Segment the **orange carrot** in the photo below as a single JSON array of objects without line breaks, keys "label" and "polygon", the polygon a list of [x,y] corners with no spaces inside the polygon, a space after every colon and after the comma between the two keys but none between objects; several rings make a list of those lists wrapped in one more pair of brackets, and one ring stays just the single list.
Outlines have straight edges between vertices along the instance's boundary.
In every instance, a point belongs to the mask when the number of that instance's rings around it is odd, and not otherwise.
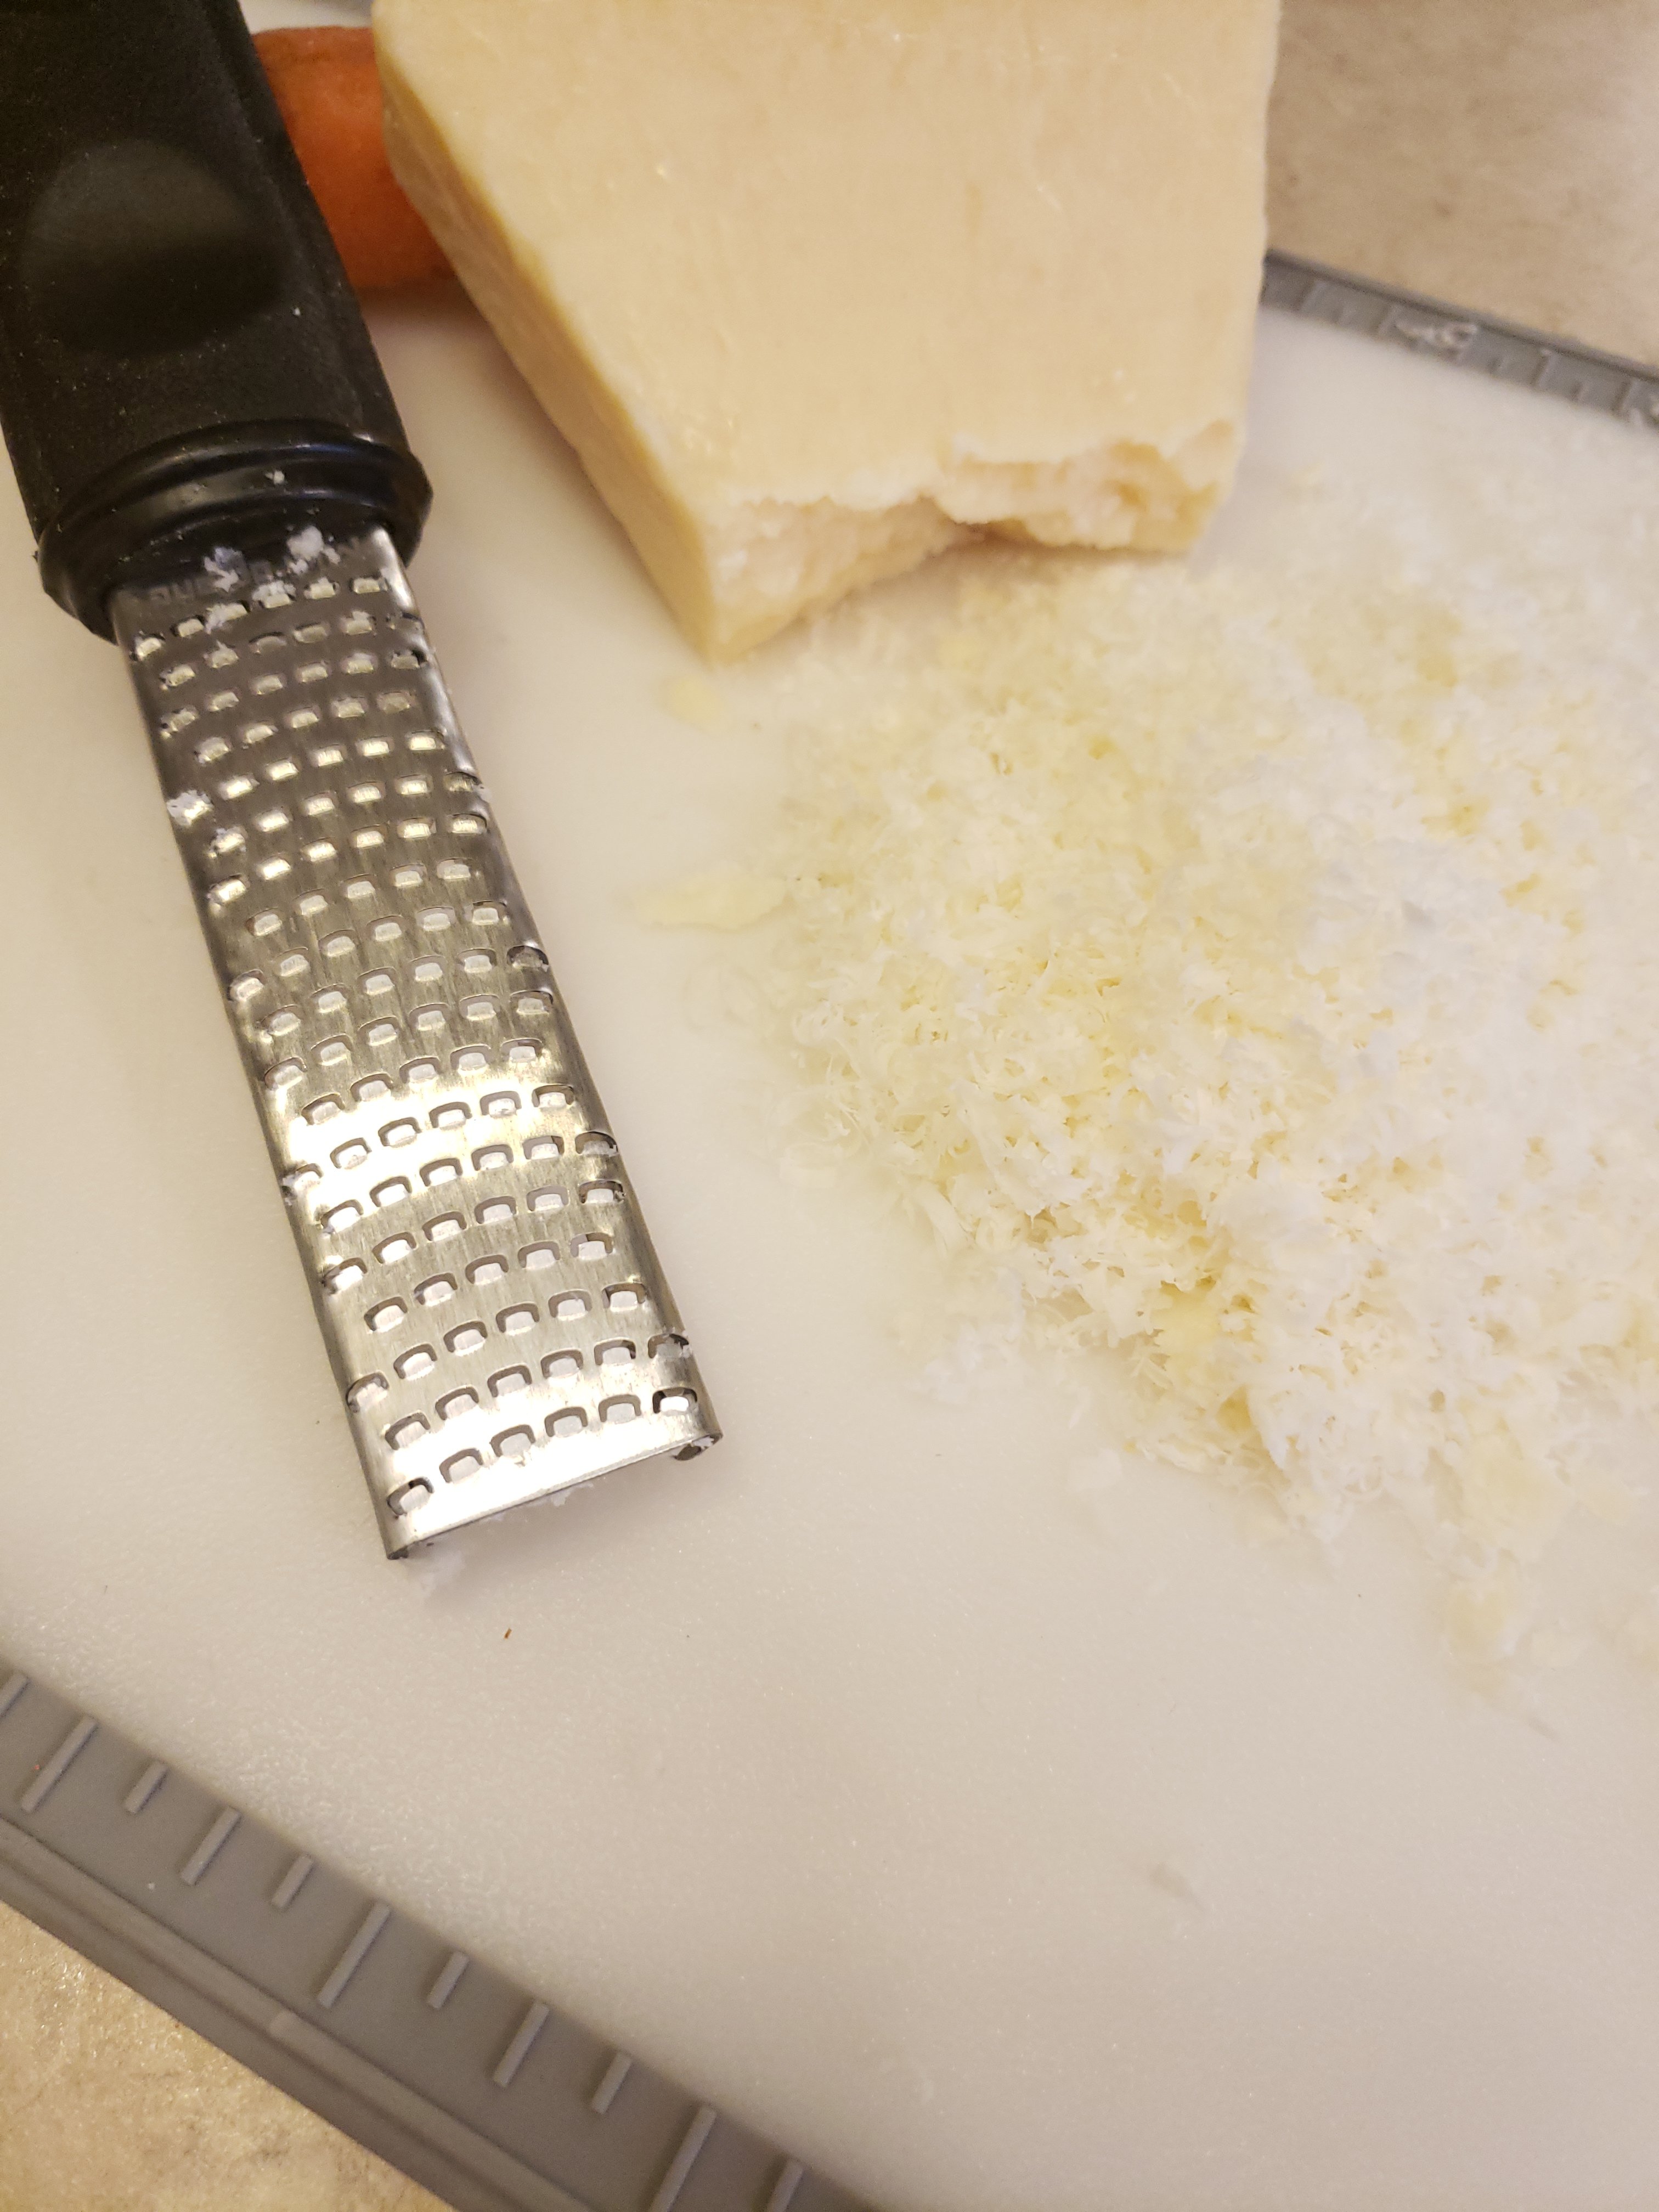
[{"label": "orange carrot", "polygon": [[380,91],[370,31],[365,28],[320,27],[266,31],[254,40],[302,167],[353,285],[361,290],[393,288],[448,273],[447,258],[389,168],[383,140]]}]

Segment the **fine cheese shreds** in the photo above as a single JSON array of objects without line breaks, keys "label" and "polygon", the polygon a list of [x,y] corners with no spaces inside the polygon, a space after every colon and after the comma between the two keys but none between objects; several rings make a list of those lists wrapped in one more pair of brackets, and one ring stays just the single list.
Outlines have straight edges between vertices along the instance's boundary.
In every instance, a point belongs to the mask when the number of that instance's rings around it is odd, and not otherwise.
[{"label": "fine cheese shreds", "polygon": [[1530,1568],[1575,1510],[1616,1517],[1626,1502],[1596,1443],[1604,1411],[1659,1405],[1659,710],[1636,611],[1600,606],[1538,561],[1461,567],[1377,525],[1365,549],[1337,501],[1310,503],[1294,563],[1183,567],[1006,561],[977,570],[926,665],[894,678],[874,706],[805,734],[765,872],[789,887],[758,963],[767,1023],[791,1055],[814,1156],[867,1156],[946,1249],[987,1325],[1014,1303],[1028,1334],[1128,1365],[1139,1395],[1134,1444],[1168,1461],[1268,1488],[1293,1522],[1328,1537],[1362,1498],[1398,1500],[1454,1575],[1468,1640],[1495,1656],[1522,1632]]}]

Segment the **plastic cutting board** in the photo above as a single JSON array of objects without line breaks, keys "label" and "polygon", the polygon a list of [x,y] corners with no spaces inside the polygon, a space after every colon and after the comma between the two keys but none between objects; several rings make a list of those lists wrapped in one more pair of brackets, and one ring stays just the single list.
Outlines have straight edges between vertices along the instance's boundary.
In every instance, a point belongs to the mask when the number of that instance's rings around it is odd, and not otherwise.
[{"label": "plastic cutting board", "polygon": [[[698,1466],[628,1471],[568,1504],[480,1531],[441,1565],[388,1566],[375,1537],[118,660],[40,597],[10,485],[0,487],[0,659],[8,672],[0,859],[10,894],[0,1097],[1,1361],[0,1638],[15,1661],[616,2040],[897,2212],[1646,2212],[1658,2198],[1659,1714],[1651,1683],[1598,1653],[1553,1682],[1530,1722],[1462,1688],[1441,1655],[1418,1565],[1385,1525],[1357,1528],[1336,1570],[1245,1540],[1225,1500],[1188,1478],[1127,1486],[1103,1523],[1079,1507],[1066,1474],[1100,1440],[1035,1393],[944,1406],[919,1391],[885,1321],[908,1262],[903,1234],[834,1196],[787,1190],[749,1133],[758,1067],[694,1011],[704,947],[628,921],[634,890],[740,852],[776,764],[754,730],[706,737],[660,709],[660,684],[693,665],[614,528],[471,312],[445,296],[378,310],[375,333],[438,498],[416,586],[723,1410],[729,1440]],[[1246,545],[1287,474],[1317,460],[1424,494],[1473,421],[1500,408],[1565,499],[1619,506],[1659,486],[1659,441],[1343,336],[1265,317],[1249,463],[1223,532]]]}]

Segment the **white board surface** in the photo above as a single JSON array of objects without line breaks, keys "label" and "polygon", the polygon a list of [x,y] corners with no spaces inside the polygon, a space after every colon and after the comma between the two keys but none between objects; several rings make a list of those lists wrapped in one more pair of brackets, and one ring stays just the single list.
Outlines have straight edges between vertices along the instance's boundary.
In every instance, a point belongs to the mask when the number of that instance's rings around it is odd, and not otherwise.
[{"label": "white board surface", "polygon": [[[1388,1526],[1358,1526],[1335,1568],[1244,1539],[1233,1508],[1192,1478],[1123,1485],[1102,1517],[1077,1503],[1066,1472],[1100,1441],[1035,1394],[947,1407],[921,1393],[885,1323],[903,1237],[836,1198],[787,1189],[747,1133],[745,1049],[689,1011],[702,945],[635,927],[632,891],[740,849],[776,763],[759,736],[705,737],[661,711],[660,683],[695,665],[575,467],[470,310],[447,295],[377,309],[375,332],[438,499],[416,587],[729,1432],[698,1465],[640,1469],[465,1540],[452,1572],[385,1563],[118,661],[40,596],[15,493],[0,484],[1,847],[10,945],[0,980],[0,1644],[20,1662],[414,1912],[899,2212],[1646,2212],[1659,2197],[1659,1694],[1600,1650],[1547,1686],[1530,1720],[1466,1689],[1442,1653],[1419,1564]],[[1561,407],[1273,318],[1264,324],[1250,462],[1224,530],[1245,544],[1286,474],[1317,459],[1431,496],[1464,426],[1502,408],[1572,501],[1652,496],[1656,453],[1611,424],[1560,429]]]}]

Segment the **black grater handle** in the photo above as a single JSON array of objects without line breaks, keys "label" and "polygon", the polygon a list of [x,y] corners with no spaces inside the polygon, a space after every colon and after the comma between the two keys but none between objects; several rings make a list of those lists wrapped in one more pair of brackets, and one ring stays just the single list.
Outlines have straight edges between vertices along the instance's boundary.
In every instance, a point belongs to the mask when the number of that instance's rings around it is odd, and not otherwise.
[{"label": "black grater handle", "polygon": [[88,626],[107,635],[109,592],[226,544],[247,552],[313,522],[336,532],[384,526],[405,557],[416,544],[430,501],[355,300],[289,139],[236,0],[0,0],[0,417],[36,541],[45,588]]}]

